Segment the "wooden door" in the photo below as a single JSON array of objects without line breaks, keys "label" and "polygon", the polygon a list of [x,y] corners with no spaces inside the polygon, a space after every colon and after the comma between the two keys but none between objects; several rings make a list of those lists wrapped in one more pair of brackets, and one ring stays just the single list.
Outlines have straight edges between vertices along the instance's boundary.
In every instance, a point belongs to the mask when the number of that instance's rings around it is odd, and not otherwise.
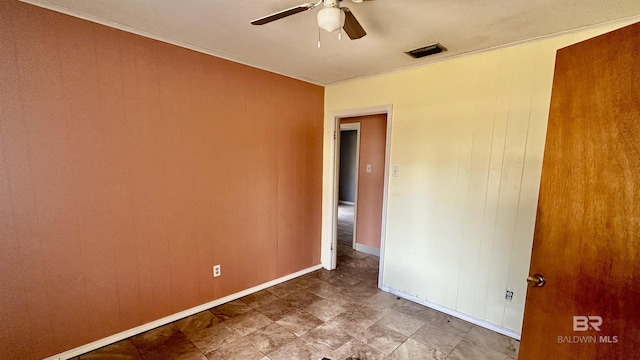
[{"label": "wooden door", "polygon": [[555,71],[530,274],[541,273],[548,282],[542,287],[528,287],[519,360],[592,359],[640,359],[640,22],[619,30],[558,50]]}]

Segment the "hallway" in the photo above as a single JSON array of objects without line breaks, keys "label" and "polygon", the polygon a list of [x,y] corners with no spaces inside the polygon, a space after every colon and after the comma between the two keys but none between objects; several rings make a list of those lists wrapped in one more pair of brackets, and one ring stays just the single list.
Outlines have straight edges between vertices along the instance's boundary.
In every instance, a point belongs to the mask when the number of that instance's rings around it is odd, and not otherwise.
[{"label": "hallway", "polygon": [[354,214],[354,205],[342,204],[342,203],[338,205],[338,229],[337,233],[338,239],[338,244],[353,247]]}]

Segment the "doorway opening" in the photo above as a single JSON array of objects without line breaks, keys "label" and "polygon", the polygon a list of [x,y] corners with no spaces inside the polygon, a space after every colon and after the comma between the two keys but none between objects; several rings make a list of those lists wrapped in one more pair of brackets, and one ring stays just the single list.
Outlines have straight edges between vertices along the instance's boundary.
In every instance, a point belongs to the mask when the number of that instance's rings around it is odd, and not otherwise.
[{"label": "doorway opening", "polygon": [[[376,277],[378,286],[382,286],[382,277],[384,265],[384,246],[388,181],[391,119],[391,105],[333,113],[335,123],[334,171],[333,192],[333,235],[331,239],[331,254],[328,269],[337,269],[341,263],[362,266],[375,262]],[[353,159],[353,138],[355,138],[356,160]]]},{"label": "doorway opening", "polygon": [[337,240],[338,246],[344,246],[356,249],[356,235],[355,231],[356,227],[356,209],[357,199],[360,140],[360,123],[340,123],[340,163],[339,176],[338,219]]}]

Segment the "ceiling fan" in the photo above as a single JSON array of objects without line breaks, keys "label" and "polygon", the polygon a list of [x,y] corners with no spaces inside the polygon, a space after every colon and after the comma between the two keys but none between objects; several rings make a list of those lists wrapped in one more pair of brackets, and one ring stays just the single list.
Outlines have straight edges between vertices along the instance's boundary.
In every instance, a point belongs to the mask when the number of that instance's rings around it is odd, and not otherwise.
[{"label": "ceiling fan", "polygon": [[[319,28],[331,33],[343,28],[349,38],[353,40],[361,38],[367,34],[349,8],[340,6],[341,0],[320,0],[316,3],[306,3],[251,21],[251,25],[262,25],[302,12],[313,9],[322,5],[322,9],[318,11],[317,18]],[[350,0],[355,3],[360,3],[364,1],[372,1],[370,0]]]}]

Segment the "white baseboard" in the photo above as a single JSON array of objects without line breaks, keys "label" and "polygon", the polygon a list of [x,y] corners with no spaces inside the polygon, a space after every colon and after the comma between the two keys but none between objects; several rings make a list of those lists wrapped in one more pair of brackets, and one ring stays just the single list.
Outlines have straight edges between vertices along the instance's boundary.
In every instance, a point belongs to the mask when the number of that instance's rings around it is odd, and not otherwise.
[{"label": "white baseboard", "polygon": [[427,301],[405,293],[399,290],[387,287],[388,286],[381,286],[380,289],[406,299],[455,317],[493,331],[518,340],[521,340],[521,334],[512,330],[497,325],[461,312]]},{"label": "white baseboard", "polygon": [[322,264],[314,266],[250,288],[224,297],[168,316],[104,338],[75,348],[44,359],[45,360],[66,360],[117,342],[147,331],[170,323],[220,305],[235,300],[253,293],[292,279],[322,268]]},{"label": "white baseboard", "polygon": [[339,200],[339,204],[353,205],[351,206],[356,205],[354,204],[356,203],[342,200]]},{"label": "white baseboard", "polygon": [[371,255],[380,256],[380,250],[381,249],[370,246],[364,244],[356,243],[355,250],[358,251],[366,253]]}]

